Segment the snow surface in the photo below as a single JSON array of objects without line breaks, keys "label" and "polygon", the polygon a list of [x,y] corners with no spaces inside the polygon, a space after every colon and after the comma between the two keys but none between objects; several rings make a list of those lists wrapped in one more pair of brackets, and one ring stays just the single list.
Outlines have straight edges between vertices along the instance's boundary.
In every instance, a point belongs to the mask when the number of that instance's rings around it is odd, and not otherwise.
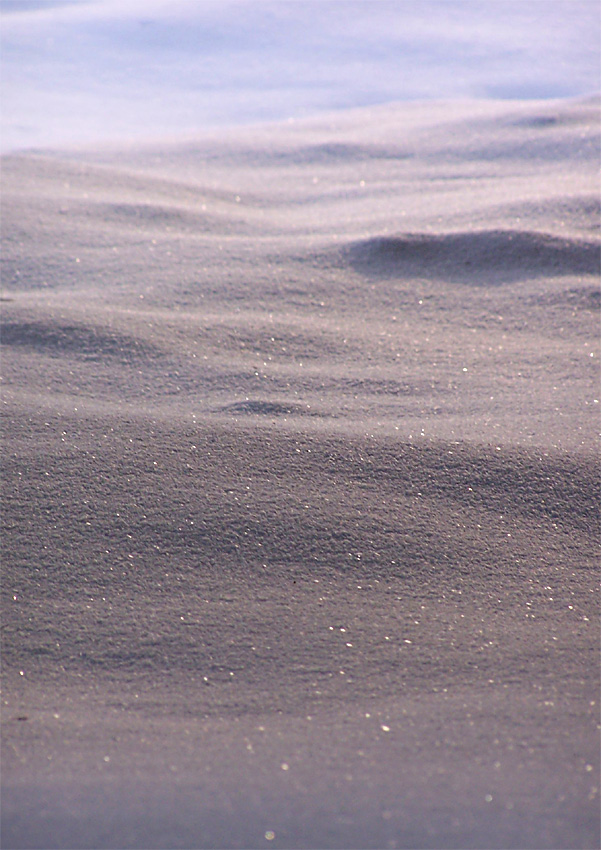
[{"label": "snow surface", "polygon": [[489,98],[549,98],[585,95],[599,90],[600,15],[597,0],[404,0],[400,2],[257,2],[208,2],[196,0],[82,0],[73,2],[6,0],[0,4],[2,15],[2,147],[3,151],[113,140],[118,142],[193,133],[218,126],[284,120],[331,110],[410,99]]}]

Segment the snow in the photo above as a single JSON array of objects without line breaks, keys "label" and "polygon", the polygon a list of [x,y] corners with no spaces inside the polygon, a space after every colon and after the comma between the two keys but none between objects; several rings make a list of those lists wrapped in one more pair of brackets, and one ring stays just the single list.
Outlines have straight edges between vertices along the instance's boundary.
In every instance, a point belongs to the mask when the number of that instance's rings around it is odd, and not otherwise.
[{"label": "snow", "polygon": [[4,2],[0,6],[2,13],[2,150],[105,141],[124,141],[202,132],[206,128],[288,119],[334,110],[399,100],[464,98],[548,98],[586,95],[599,90],[600,17],[596,0],[406,0],[402,2],[306,2],[206,2],[199,0],[81,0],[77,2]]}]

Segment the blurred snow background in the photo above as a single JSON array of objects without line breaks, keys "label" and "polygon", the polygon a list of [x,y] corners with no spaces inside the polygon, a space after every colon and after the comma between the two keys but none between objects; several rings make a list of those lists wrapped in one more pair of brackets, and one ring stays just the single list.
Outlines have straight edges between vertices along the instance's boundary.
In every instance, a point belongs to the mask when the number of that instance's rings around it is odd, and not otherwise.
[{"label": "blurred snow background", "polygon": [[281,0],[274,2],[249,0],[1,0],[2,150],[114,140],[123,141],[193,133],[218,126],[294,118],[334,109],[410,99],[487,98],[548,98],[585,95],[599,91],[600,3],[596,0]]}]

